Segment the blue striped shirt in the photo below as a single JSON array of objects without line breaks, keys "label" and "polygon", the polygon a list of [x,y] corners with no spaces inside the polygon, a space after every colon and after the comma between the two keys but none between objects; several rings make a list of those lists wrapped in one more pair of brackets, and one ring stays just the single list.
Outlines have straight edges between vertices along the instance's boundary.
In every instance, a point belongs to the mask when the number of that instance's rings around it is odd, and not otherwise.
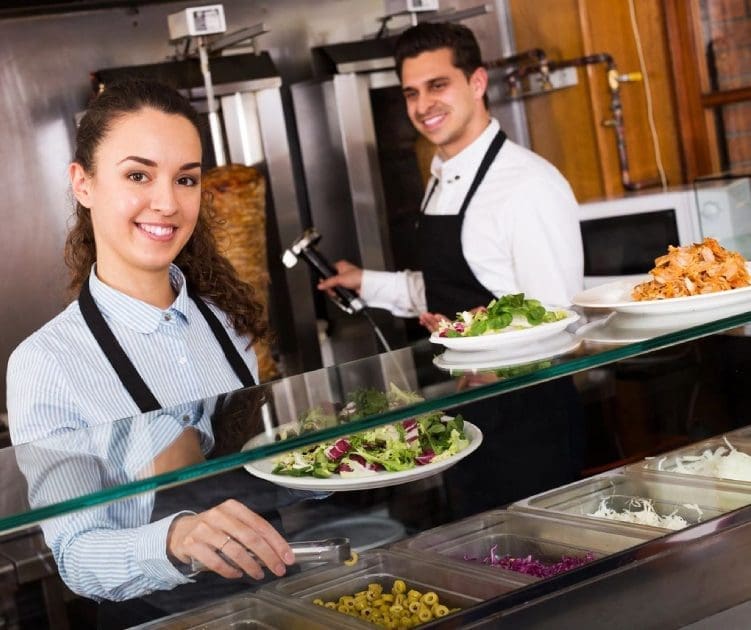
[{"label": "blue striped shirt", "polygon": [[[203,316],[187,294],[183,273],[173,265],[169,276],[178,296],[166,311],[120,293],[98,280],[93,269],[88,280],[91,294],[118,341],[164,409],[142,416],[83,320],[77,301],[19,345],[10,357],[7,376],[9,424],[13,443],[17,445],[16,456],[29,484],[30,504],[36,507],[123,483],[146,474],[153,458],[176,439],[187,426],[199,432],[204,455],[214,444],[210,420],[213,396],[242,387]],[[190,581],[173,566],[166,554],[166,537],[174,515],[149,524],[155,495],[149,493],[43,523],[44,536],[54,555],[62,578],[74,592],[97,599],[125,600],[157,590],[166,590]],[[227,332],[256,379],[258,362],[247,338],[238,336],[227,322]],[[127,439],[119,439],[117,432],[130,423]],[[209,304],[221,321],[226,322],[226,314]],[[131,416],[139,416],[125,423],[112,421]]]}]

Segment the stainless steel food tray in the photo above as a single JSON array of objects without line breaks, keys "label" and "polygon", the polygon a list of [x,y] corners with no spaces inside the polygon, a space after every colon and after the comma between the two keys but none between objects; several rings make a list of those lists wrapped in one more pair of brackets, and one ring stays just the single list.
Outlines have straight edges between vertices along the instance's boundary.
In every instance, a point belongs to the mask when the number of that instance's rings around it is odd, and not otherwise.
[{"label": "stainless steel food tray", "polygon": [[390,589],[395,578],[404,580],[408,589],[416,589],[422,592],[433,591],[439,596],[441,602],[450,608],[457,607],[465,609],[475,604],[527,585],[528,581],[508,578],[498,575],[493,575],[469,566],[459,567],[424,557],[396,551],[374,550],[362,554],[354,566],[329,566],[317,568],[264,585],[263,590],[278,596],[299,598],[312,610],[328,614],[334,628],[340,619],[356,622],[359,627],[373,628],[372,624],[312,604],[313,599],[320,598],[326,601],[337,601],[339,597],[367,589],[369,583],[379,583],[386,589]]},{"label": "stainless steel food tray", "polygon": [[[501,556],[524,557],[530,555],[541,560],[553,563],[559,561],[562,556],[583,556],[589,551],[597,559],[642,543],[655,537],[655,531],[644,532],[609,521],[598,521],[584,526],[580,523],[531,513],[496,510],[473,516],[458,522],[436,528],[395,544],[392,548],[425,556],[427,554],[440,556],[442,561],[456,563],[460,568],[467,565],[465,558],[482,558],[487,556],[491,547],[497,546],[496,553]],[[500,573],[533,580],[538,578],[477,563],[469,565],[491,573]]]},{"label": "stainless steel food tray", "polygon": [[[331,618],[295,600],[286,601],[278,599],[268,594],[259,594],[237,596],[197,609],[174,615],[138,626],[135,630],[300,630],[331,630]],[[336,626],[346,630],[360,628],[359,624],[353,624],[348,618],[344,617]]]},{"label": "stainless steel food tray", "polygon": [[718,437],[691,444],[658,456],[647,459],[627,467],[627,472],[636,473],[647,471],[651,473],[663,473],[668,477],[689,478],[728,482],[735,484],[747,484],[751,492],[751,479],[743,480],[725,477],[702,475],[676,470],[677,459],[688,456],[699,456],[707,450],[714,452],[720,447],[728,447],[728,442],[737,450],[751,456],[751,440],[741,438],[736,435],[727,434],[727,441],[722,437]]},{"label": "stainless steel food tray", "polygon": [[[630,498],[637,497],[652,500],[655,511],[663,517],[673,513],[683,516],[690,524],[702,522],[751,503],[751,493],[744,489],[720,482],[689,478],[685,475],[679,479],[658,475],[652,476],[628,474],[602,475],[577,482],[520,501],[511,505],[510,510],[555,515],[589,525],[593,522],[614,522],[588,515],[596,510],[603,499],[608,499],[612,508],[618,510],[627,509]],[[671,530],[630,523],[617,523],[625,527],[663,533]],[[694,508],[686,506],[697,506],[701,511],[701,516]]]}]

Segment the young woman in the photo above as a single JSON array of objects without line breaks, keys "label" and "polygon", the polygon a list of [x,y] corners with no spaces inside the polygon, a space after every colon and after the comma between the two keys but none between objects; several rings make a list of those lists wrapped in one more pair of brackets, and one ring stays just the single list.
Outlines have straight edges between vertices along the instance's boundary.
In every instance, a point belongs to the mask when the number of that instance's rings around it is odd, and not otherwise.
[{"label": "young woman", "polygon": [[[202,460],[216,443],[203,404],[183,404],[256,384],[257,363],[250,344],[265,333],[252,287],[240,281],[228,261],[219,254],[213,231],[213,213],[201,190],[201,142],[199,117],[189,103],[171,88],[148,81],[132,80],[109,87],[93,100],[77,131],[75,156],[68,172],[75,201],[75,222],[66,239],[65,260],[72,274],[71,288],[79,298],[19,346],[10,358],[8,369],[8,409],[12,441],[20,444],[169,407],[179,410],[148,416],[154,444],[162,445],[151,461],[151,472],[158,473]],[[204,512],[170,514],[153,522],[121,530],[112,526],[50,527],[45,533],[63,578],[73,590],[96,599],[123,600],[190,582],[185,568],[194,559],[225,578],[264,577],[260,562],[280,577],[295,560],[289,546],[269,522],[240,502],[230,499]]]}]

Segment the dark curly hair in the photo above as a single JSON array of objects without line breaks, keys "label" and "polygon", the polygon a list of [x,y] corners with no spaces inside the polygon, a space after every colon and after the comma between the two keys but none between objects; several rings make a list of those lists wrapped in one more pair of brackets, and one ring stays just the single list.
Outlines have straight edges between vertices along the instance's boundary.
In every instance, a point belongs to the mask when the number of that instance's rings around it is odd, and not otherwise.
[{"label": "dark curly hair", "polygon": [[[473,33],[469,28],[463,25],[449,22],[423,22],[404,31],[397,39],[395,43],[394,56],[398,78],[402,79],[402,69],[405,59],[416,57],[422,53],[447,48],[452,51],[452,62],[454,66],[462,71],[467,79],[480,67],[484,67],[478,42]],[[486,93],[483,100],[487,109],[489,103]]]},{"label": "dark curly hair", "polygon": [[[266,336],[267,328],[263,318],[263,307],[256,298],[255,288],[241,280],[229,260],[220,253],[217,238],[222,226],[212,207],[210,195],[204,192],[196,226],[190,238],[178,255],[174,262],[183,272],[189,285],[200,295],[210,301],[226,313],[232,326],[237,333],[256,340]],[[96,166],[94,156],[97,148],[116,120],[126,115],[150,108],[164,113],[183,116],[192,124],[201,138],[202,122],[197,112],[185,98],[169,86],[150,80],[131,78],[110,85],[93,99],[81,121],[77,131],[74,161],[82,166],[87,173],[93,174]],[[97,256],[90,210],[76,201],[73,218],[74,223],[68,233],[65,245],[65,262],[71,272],[70,291],[76,297],[86,279]]]}]

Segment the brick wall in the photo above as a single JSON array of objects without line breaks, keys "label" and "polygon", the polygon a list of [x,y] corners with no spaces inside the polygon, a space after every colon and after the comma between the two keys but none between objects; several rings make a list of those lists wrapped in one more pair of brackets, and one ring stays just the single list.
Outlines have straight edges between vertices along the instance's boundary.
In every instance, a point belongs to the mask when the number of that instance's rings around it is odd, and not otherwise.
[{"label": "brick wall", "polygon": [[[751,0],[701,0],[702,22],[711,86],[712,90],[725,90],[751,86]],[[717,119],[719,136],[724,139],[725,166],[730,170],[741,172],[751,172],[751,102],[744,102],[723,107]]]}]

